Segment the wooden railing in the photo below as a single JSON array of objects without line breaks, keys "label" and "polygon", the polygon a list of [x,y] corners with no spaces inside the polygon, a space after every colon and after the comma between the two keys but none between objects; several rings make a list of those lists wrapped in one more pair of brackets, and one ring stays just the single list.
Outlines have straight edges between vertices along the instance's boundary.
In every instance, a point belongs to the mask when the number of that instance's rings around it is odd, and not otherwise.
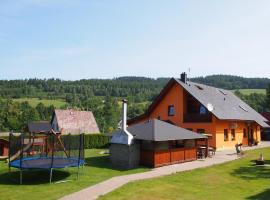
[{"label": "wooden railing", "polygon": [[210,114],[184,114],[184,122],[212,122],[212,115]]}]

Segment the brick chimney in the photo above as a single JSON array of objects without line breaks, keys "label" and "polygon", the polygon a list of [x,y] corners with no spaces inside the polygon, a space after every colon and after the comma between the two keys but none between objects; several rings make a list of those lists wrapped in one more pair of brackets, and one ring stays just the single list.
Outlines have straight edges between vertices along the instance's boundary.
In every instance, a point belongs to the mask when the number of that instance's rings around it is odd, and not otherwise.
[{"label": "brick chimney", "polygon": [[184,83],[186,84],[187,82],[187,75],[184,71],[181,75],[181,79],[180,80]]}]

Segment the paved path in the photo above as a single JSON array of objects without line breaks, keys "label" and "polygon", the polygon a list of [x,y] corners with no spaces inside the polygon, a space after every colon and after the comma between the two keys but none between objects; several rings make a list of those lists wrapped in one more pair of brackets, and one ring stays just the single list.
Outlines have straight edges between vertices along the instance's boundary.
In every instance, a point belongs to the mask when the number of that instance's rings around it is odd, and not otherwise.
[{"label": "paved path", "polygon": [[[227,150],[225,151],[218,151],[214,157],[205,159],[206,160],[200,160],[184,163],[166,166],[154,169],[148,172],[138,173],[136,174],[114,177],[105,181],[89,187],[80,191],[66,196],[59,200],[93,200],[98,198],[99,196],[104,195],[132,181],[153,178],[173,174],[173,173],[185,171],[214,165],[238,159],[238,157],[235,153],[235,150]],[[247,147],[243,148],[244,150],[257,149],[257,148],[270,147],[270,142],[262,142],[259,146],[251,147]]]}]

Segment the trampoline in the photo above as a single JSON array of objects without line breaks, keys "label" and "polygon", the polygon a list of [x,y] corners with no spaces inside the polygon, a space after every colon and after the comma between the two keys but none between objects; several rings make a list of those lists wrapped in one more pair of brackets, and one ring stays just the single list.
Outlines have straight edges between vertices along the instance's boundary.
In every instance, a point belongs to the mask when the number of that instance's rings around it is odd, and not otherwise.
[{"label": "trampoline", "polygon": [[82,166],[85,164],[84,155],[84,134],[71,135],[71,134],[63,136],[62,135],[63,130],[56,132],[52,129],[50,131],[36,134],[34,133],[23,133],[19,135],[15,135],[12,133],[10,133],[9,138],[9,146],[10,144],[9,153],[9,169],[15,168],[20,170],[20,184],[22,184],[22,179],[23,171],[28,171],[36,169],[41,170],[49,170],[49,182],[52,182],[53,169],[58,169],[70,167],[78,167],[77,176],[78,178],[80,166]]},{"label": "trampoline", "polygon": [[77,167],[82,165],[86,162],[82,159],[79,160],[78,158],[71,158],[55,157],[52,163],[52,158],[46,157],[32,157],[30,158],[23,158],[22,160],[18,159],[18,160],[11,161],[10,166],[11,167],[17,168],[20,169],[49,169],[53,168],[54,169],[58,169],[68,167]]}]

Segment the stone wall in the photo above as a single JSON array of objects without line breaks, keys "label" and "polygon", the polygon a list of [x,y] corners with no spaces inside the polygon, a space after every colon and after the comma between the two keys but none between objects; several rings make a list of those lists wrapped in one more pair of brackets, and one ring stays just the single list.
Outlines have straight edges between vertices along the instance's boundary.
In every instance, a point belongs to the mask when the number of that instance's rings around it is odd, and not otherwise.
[{"label": "stone wall", "polygon": [[112,164],[116,167],[127,169],[135,168],[139,166],[140,162],[140,144],[137,142],[129,146],[122,144],[110,144],[110,159]]}]

